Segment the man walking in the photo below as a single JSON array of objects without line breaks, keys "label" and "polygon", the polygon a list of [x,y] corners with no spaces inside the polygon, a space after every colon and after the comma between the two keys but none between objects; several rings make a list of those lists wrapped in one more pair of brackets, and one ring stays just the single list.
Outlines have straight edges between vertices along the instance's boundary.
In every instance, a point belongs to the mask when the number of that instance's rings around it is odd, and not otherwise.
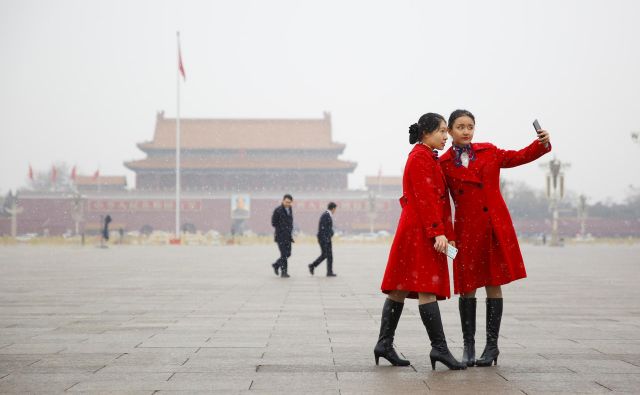
[{"label": "man walking", "polygon": [[333,261],[332,250],[332,243],[331,239],[334,234],[333,229],[333,223],[332,218],[335,213],[337,206],[333,201],[328,204],[327,210],[320,216],[319,226],[317,236],[321,251],[321,255],[312,263],[308,265],[309,270],[312,276],[315,269],[323,260],[327,259],[327,277],[334,277],[337,275],[333,272],[332,265]]},{"label": "man walking", "polygon": [[108,213],[104,219],[103,229],[101,231],[100,248],[108,248],[107,244],[109,239],[110,234],[109,229],[109,225],[112,221],[111,217]]},{"label": "man walking", "polygon": [[295,241],[292,239],[293,223],[292,204],[293,198],[290,194],[286,194],[283,198],[281,205],[274,210],[271,221],[272,225],[275,229],[274,236],[274,240],[277,244],[280,252],[280,258],[271,266],[277,276],[279,270],[281,278],[286,278],[290,277],[287,271],[288,263],[287,259],[291,256],[291,243]]}]

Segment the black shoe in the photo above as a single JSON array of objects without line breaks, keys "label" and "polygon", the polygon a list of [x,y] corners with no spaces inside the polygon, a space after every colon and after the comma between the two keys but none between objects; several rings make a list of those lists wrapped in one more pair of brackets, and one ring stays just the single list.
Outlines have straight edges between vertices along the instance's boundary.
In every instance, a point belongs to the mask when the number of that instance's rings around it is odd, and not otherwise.
[{"label": "black shoe", "polygon": [[314,263],[312,263],[308,265],[309,271],[312,276],[314,275],[314,271],[315,267],[313,264]]},{"label": "black shoe", "polygon": [[487,342],[484,350],[480,358],[476,362],[476,366],[487,367],[493,364],[497,365],[497,361],[499,353],[498,344],[498,340],[502,314],[503,310],[503,298],[486,298],[486,332]]},{"label": "black shoe", "polygon": [[384,358],[390,362],[393,366],[406,366],[410,365],[410,362],[399,357],[393,347],[393,342],[396,329],[403,309],[404,303],[396,302],[387,298],[382,311],[380,332],[378,341],[374,349],[374,354],[376,365],[378,365],[380,357]]},{"label": "black shoe", "polygon": [[271,265],[273,269],[276,276],[280,275],[279,274],[279,267],[277,263],[274,263]]},{"label": "black shoe", "polygon": [[327,275],[325,276],[330,277],[335,277],[338,275],[332,272],[331,273],[327,273]]},{"label": "black shoe", "polygon": [[291,276],[289,275],[285,272],[284,271],[281,275],[281,278],[288,278]]},{"label": "black shoe", "polygon": [[442,324],[440,312],[437,302],[430,303],[419,305],[419,310],[422,321],[428,333],[431,343],[432,348],[430,354],[430,358],[432,369],[435,370],[435,365],[437,361],[441,362],[451,370],[463,370],[467,368],[466,364],[461,363],[455,359],[448,348]]},{"label": "black shoe", "polygon": [[459,297],[459,311],[461,320],[461,324],[464,342],[464,349],[461,361],[463,363],[470,367],[474,366],[476,361],[475,354],[475,342],[476,320],[476,298],[467,298]]}]

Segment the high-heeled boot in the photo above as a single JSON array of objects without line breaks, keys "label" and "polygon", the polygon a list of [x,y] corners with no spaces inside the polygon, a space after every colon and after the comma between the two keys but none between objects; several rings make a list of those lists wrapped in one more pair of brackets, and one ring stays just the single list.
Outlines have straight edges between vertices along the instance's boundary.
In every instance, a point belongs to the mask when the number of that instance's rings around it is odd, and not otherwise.
[{"label": "high-heeled boot", "polygon": [[476,361],[475,354],[475,342],[476,320],[476,298],[467,298],[459,297],[459,310],[464,343],[464,349],[461,361],[463,363],[470,367],[474,366]]},{"label": "high-heeled boot", "polygon": [[404,303],[397,302],[387,298],[383,307],[381,319],[381,326],[378,341],[374,349],[374,354],[376,365],[379,365],[379,358],[381,357],[386,359],[395,366],[406,366],[410,365],[410,361],[402,359],[398,356],[393,346],[394,335],[403,309]]},{"label": "high-heeled boot", "polygon": [[432,348],[430,354],[430,358],[432,369],[435,370],[435,362],[439,361],[452,370],[461,370],[466,369],[466,365],[456,360],[451,353],[447,345],[442,324],[440,312],[437,302],[433,302],[419,305],[419,312],[430,339]]},{"label": "high-heeled boot", "polygon": [[491,366],[494,362],[496,366],[499,353],[498,344],[498,340],[502,314],[503,312],[503,298],[486,298],[486,333],[487,343],[483,352],[480,358],[476,360],[476,366],[483,366],[481,367]]}]

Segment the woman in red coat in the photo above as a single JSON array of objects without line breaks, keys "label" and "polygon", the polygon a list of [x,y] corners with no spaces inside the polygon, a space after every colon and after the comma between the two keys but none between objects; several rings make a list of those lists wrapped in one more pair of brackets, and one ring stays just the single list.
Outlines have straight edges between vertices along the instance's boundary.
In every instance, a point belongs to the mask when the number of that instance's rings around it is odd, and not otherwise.
[{"label": "woman in red coat", "polygon": [[446,252],[448,240],[453,238],[449,198],[444,176],[437,161],[437,149],[442,150],[447,139],[447,129],[445,119],[440,114],[428,113],[419,118],[418,123],[411,125],[409,143],[416,144],[409,155],[403,175],[403,195],[400,200],[402,211],[398,226],[391,249],[381,288],[382,292],[389,294],[382,311],[380,335],[374,350],[376,365],[381,356],[394,365],[407,366],[411,362],[399,358],[393,347],[394,334],[403,308],[405,298],[419,299],[419,311],[432,345],[430,357],[433,370],[438,360],[451,369],[465,369],[466,365],[459,363],[452,355],[448,349],[442,325],[437,299],[450,298],[450,291]]},{"label": "woman in red coat", "polygon": [[[525,267],[509,212],[500,191],[500,169],[518,166],[535,160],[551,150],[548,133],[543,130],[539,131],[537,140],[519,151],[502,150],[489,143],[472,143],[475,127],[475,118],[468,110],[455,110],[449,118],[449,131],[454,144],[441,158],[440,163],[455,204],[455,239],[459,251],[454,262],[454,293],[460,294],[459,306],[464,342],[462,362],[469,366],[488,366],[497,361],[499,351],[497,346],[503,303],[501,285],[526,277]],[[485,287],[487,295],[486,304],[486,322],[487,344],[481,357],[476,362],[475,351],[476,288]]]}]

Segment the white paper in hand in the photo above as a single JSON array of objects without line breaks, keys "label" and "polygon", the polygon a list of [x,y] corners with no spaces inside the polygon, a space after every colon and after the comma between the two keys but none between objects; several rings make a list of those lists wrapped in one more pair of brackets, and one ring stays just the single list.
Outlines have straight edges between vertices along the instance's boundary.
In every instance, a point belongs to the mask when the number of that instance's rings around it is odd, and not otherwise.
[{"label": "white paper in hand", "polygon": [[458,252],[458,249],[450,244],[448,244],[447,247],[447,251],[446,253],[449,258],[454,259],[455,259],[456,256]]}]

